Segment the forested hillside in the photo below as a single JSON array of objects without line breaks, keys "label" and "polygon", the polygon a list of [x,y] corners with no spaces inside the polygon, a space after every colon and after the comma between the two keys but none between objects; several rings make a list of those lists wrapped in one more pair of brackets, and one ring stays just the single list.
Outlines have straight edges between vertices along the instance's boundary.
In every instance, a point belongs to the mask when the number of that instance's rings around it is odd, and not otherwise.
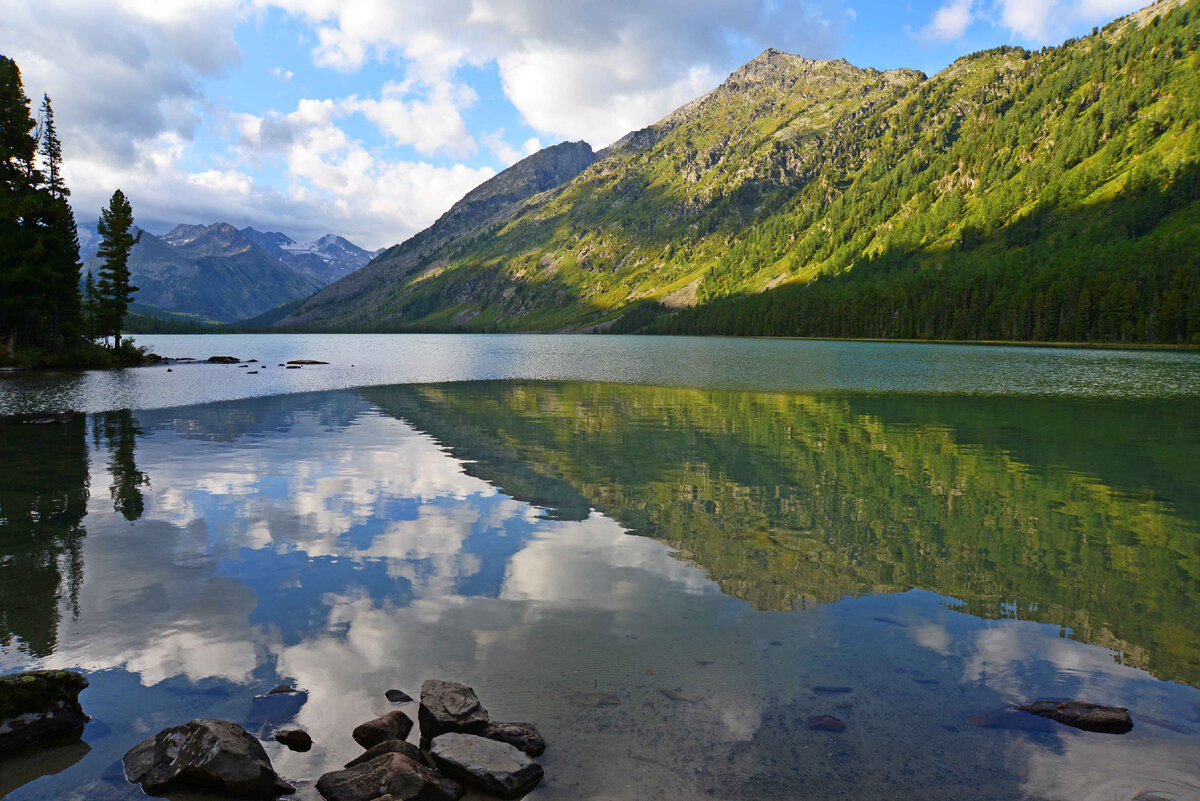
[{"label": "forested hillside", "polygon": [[767,51],[707,95],[597,154],[597,160],[571,181],[526,200],[503,221],[434,248],[402,274],[360,290],[356,311],[306,307],[289,321],[319,327],[382,330],[585,330],[962,339],[1200,342],[1200,15],[1187,0],[1168,0],[1061,46],[1033,52],[1007,47],[966,56],[932,78],[907,70],[886,73]]}]

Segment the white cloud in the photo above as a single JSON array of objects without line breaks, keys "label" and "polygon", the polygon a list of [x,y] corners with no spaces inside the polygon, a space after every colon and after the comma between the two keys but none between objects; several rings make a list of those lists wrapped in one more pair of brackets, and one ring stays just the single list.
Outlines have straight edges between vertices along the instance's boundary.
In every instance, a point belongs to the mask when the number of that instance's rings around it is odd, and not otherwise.
[{"label": "white cloud", "polygon": [[347,71],[357,69],[370,59],[404,61],[410,75],[433,84],[447,80],[462,65],[498,64],[506,94],[528,124],[548,135],[567,139],[584,138],[596,146],[604,145],[632,129],[643,127],[712,86],[741,60],[733,42],[776,46],[819,57],[831,55],[839,30],[836,23],[822,16],[814,3],[744,2],[740,0],[593,0],[570,3],[547,0],[419,0],[399,4],[386,0],[255,0],[262,5],[276,5],[316,26],[319,40],[313,55],[318,63]]},{"label": "white cloud", "polygon": [[1000,21],[1013,35],[1038,44],[1051,44],[1064,37],[1072,24],[1089,23],[1103,24],[1115,17],[1133,12],[1146,5],[1145,0],[997,0],[996,4]]},{"label": "white cloud", "polygon": [[922,37],[938,41],[948,41],[961,38],[974,20],[974,0],[952,0],[937,10],[930,22],[921,32]]},{"label": "white cloud", "polygon": [[538,137],[531,137],[524,142],[519,149],[508,143],[505,137],[505,128],[500,128],[494,131],[484,134],[479,138],[497,160],[505,165],[510,166],[541,149],[542,145]]}]

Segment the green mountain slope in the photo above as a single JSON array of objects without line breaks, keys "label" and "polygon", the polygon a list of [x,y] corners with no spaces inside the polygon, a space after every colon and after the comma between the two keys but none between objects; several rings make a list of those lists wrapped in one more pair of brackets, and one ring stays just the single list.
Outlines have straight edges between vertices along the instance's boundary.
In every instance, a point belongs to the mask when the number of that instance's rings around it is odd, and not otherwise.
[{"label": "green mountain slope", "polygon": [[1188,0],[1167,0],[1085,37],[1037,53],[1005,47],[964,57],[931,79],[913,71],[880,72],[766,51],[711,93],[608,148],[574,180],[526,200],[505,219],[420,248],[402,271],[361,274],[353,297],[318,296],[284,323],[386,330],[597,330],[952,338],[1191,341],[1200,336],[1200,54],[1200,15]]}]

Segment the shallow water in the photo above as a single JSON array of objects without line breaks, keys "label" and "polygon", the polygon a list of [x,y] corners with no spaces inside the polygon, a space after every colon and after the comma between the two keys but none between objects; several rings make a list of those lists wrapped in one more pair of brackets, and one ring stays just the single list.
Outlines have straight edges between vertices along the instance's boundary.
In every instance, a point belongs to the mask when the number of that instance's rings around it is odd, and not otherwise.
[{"label": "shallow water", "polygon": [[[1134,351],[728,338],[537,335],[137,335],[136,342],[165,357],[204,359],[217,354],[257,360],[246,367],[209,364],[172,364],[114,371],[0,374],[0,415],[55,410],[97,411],[153,408],[299,392],[406,383],[505,379],[607,381],[630,384],[780,391],[857,391],[881,393],[938,393],[1111,398],[1200,397],[1200,352]],[[280,365],[292,359],[314,359],[330,363],[290,371]]]},{"label": "shallow water", "polygon": [[[1059,352],[928,348],[907,361],[979,379],[970,392],[767,391],[719,386],[755,360],[719,359],[708,370],[679,366],[689,342],[628,340],[630,348],[664,342],[662,382],[700,386],[640,386],[623,357],[549,369],[601,369],[626,382],[513,380],[363,387],[154,408],[174,396],[135,385],[136,411],[111,411],[113,375],[83,377],[94,412],[57,423],[0,425],[0,670],[67,666],[88,672],[86,744],[0,764],[0,797],[24,800],[142,798],[119,774],[123,751],[162,728],[202,716],[235,719],[257,733],[289,719],[308,729],[318,745],[305,755],[264,742],[279,771],[315,800],[314,779],[358,754],[349,730],[391,706],[382,696],[391,687],[415,694],[426,677],[471,683],[496,720],[533,720],[549,740],[538,799],[777,798],[1200,799],[1200,413],[1184,360],[1172,362],[1176,381],[1154,399],[1110,390],[1145,380],[1144,354],[1075,353],[1041,377],[992,375],[978,365]],[[1067,697],[1130,707],[1136,728],[1125,736],[1089,734],[1031,717],[1015,730],[973,726],[1009,703]],[[430,351],[426,361],[464,379],[473,371],[531,370],[550,356],[456,359]],[[195,394],[235,392],[254,378],[207,366],[177,368]],[[266,716],[255,696],[286,680],[308,689],[307,703]],[[764,382],[814,380],[813,356],[796,347]],[[863,381],[910,381],[922,368],[893,363],[867,370]],[[822,714],[843,720],[844,732],[809,731],[807,721]],[[1043,387],[1022,397],[995,393],[1013,382]],[[296,381],[328,381],[336,372],[304,368]],[[322,357],[307,344],[292,357]]]}]

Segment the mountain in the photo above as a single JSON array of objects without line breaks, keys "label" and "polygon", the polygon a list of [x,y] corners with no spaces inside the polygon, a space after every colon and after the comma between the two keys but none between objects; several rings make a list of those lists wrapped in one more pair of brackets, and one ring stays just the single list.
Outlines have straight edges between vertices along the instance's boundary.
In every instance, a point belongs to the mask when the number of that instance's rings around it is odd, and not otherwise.
[{"label": "mountain", "polygon": [[345,238],[334,234],[327,234],[312,242],[300,244],[281,232],[262,232],[250,227],[241,229],[242,234],[276,258],[303,274],[326,285],[343,277],[366,265],[375,254],[359,247]]},{"label": "mountain", "polygon": [[[309,296],[321,288],[321,283],[291,268],[269,254],[228,223],[208,225],[179,225],[160,238],[143,230],[141,240],[130,254],[131,281],[138,289],[134,299],[143,313],[156,309],[166,312],[186,313],[205,321],[228,322],[252,317],[296,298]],[[94,253],[85,263],[85,268],[94,272],[100,268]]]},{"label": "mountain", "polygon": [[910,69],[884,72],[768,50],[730,76],[719,88],[579,163],[537,184],[517,180],[555,149],[536,154],[475,190],[515,182],[520,188],[495,207],[477,208],[469,194],[429,229],[379,255],[369,266],[317,294],[279,324],[328,329],[403,330],[573,330],[1025,340],[1200,341],[1200,23],[1193,1],[1165,0],[1079,39],[1035,52],[1007,46],[966,56],[931,78]]},{"label": "mountain", "polygon": [[[181,316],[201,322],[230,322],[252,318],[314,294],[331,281],[366,263],[372,255],[339,236],[328,235],[308,245],[299,245],[282,233],[263,233],[250,228],[240,230],[225,222],[208,225],[179,224],[161,237],[143,231],[141,241],[132,251],[130,261],[132,283],[139,288],[134,298],[138,313],[177,321]],[[87,269],[95,271],[100,267],[95,252],[99,240],[94,226],[81,226],[81,252]]]},{"label": "mountain", "polygon": [[586,141],[552,146],[526,158],[472,190],[440,217],[433,225],[404,242],[383,251],[365,268],[334,283],[279,323],[284,326],[307,325],[335,326],[356,325],[378,325],[388,320],[391,312],[385,295],[394,284],[426,277],[413,274],[431,265],[433,255],[463,244],[464,238],[484,236],[521,211],[528,200],[575,177],[593,162],[595,155]]}]

